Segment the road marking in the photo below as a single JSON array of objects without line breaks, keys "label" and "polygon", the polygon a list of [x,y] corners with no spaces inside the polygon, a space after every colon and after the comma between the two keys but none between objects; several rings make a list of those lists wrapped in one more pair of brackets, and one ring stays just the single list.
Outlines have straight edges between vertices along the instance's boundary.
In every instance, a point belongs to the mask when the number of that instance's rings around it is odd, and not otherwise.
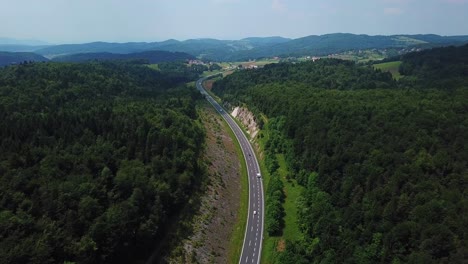
[{"label": "road marking", "polygon": [[249,240],[249,247],[251,244],[251,240]]},{"label": "road marking", "polygon": [[248,255],[246,258],[246,262],[248,262]]}]

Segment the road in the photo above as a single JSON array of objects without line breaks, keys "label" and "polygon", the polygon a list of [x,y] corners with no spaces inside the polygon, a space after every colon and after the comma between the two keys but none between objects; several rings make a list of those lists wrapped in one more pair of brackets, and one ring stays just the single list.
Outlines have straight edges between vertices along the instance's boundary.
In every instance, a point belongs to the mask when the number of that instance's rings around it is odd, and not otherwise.
[{"label": "road", "polygon": [[238,125],[233,119],[204,89],[202,83],[208,77],[199,79],[196,83],[197,88],[213,106],[217,111],[226,121],[234,133],[239,143],[245,159],[248,174],[249,196],[249,205],[247,223],[244,239],[242,251],[239,263],[243,264],[250,263],[260,263],[263,236],[264,216],[264,205],[263,184],[259,165],[254,151],[249,141],[246,136]]}]

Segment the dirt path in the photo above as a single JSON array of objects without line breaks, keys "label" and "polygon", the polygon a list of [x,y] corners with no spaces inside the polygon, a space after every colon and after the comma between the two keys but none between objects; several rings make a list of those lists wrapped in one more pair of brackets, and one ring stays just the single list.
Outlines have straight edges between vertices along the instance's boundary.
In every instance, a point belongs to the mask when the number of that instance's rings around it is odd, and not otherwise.
[{"label": "dirt path", "polygon": [[168,262],[173,263],[228,263],[229,246],[231,236],[236,220],[239,208],[241,188],[240,177],[240,162],[236,153],[234,144],[224,126],[221,118],[210,105],[204,104],[200,114],[207,134],[206,143],[207,144],[204,159],[208,165],[209,179],[209,183],[205,194],[201,199],[201,205],[199,210],[193,221],[193,234],[188,238],[182,241],[183,245],[173,252]]}]

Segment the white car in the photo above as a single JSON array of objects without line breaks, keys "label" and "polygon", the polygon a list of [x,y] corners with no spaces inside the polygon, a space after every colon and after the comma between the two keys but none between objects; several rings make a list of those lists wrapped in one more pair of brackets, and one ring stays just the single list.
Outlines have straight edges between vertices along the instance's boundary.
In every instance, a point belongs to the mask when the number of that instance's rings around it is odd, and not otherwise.
[{"label": "white car", "polygon": [[255,214],[253,215],[257,215],[257,211],[252,212]]},{"label": "white car", "polygon": [[257,174],[257,178],[261,178],[261,175],[259,171]]}]

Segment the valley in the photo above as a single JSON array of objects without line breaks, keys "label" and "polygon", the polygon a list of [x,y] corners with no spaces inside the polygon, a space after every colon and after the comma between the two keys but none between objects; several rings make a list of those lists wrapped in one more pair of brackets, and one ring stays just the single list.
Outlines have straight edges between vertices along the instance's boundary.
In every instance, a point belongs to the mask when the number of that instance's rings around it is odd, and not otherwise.
[{"label": "valley", "polygon": [[468,264],[468,0],[416,0],[304,1],[266,0],[92,1],[21,0],[4,2],[0,9],[0,264],[226,264],[385,264]]}]

